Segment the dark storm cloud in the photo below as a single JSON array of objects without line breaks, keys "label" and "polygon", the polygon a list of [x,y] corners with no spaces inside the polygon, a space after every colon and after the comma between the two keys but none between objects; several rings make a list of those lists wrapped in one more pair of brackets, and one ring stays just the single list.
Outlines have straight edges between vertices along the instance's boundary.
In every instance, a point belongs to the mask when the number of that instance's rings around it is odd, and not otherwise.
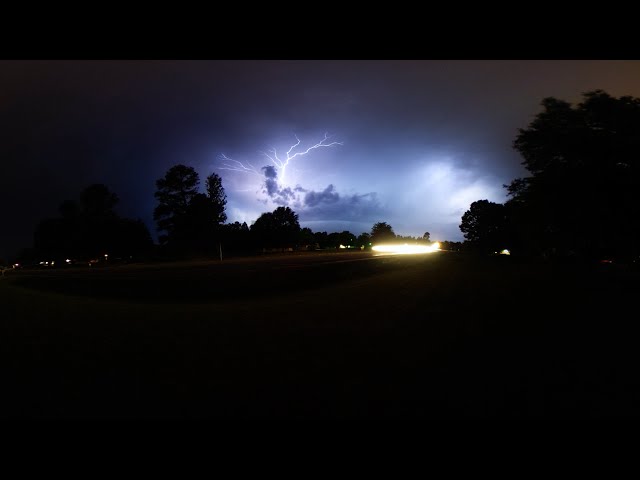
[{"label": "dark storm cloud", "polygon": [[265,185],[266,193],[271,197],[277,196],[279,193],[279,187],[277,181],[277,179],[267,177],[265,181]]},{"label": "dark storm cloud", "polygon": [[[314,220],[325,218],[336,219],[368,219],[382,212],[375,192],[342,196],[337,192],[335,186],[331,184],[321,191],[308,190],[299,185],[294,188],[279,186],[277,178],[277,170],[272,166],[261,167],[265,177],[263,191],[275,205],[292,207],[298,211],[301,219]],[[304,192],[304,197],[299,196]]]},{"label": "dark storm cloud", "polygon": [[277,178],[277,170],[272,166],[265,166],[261,169],[264,173],[265,178],[264,187],[264,191],[271,199],[276,204],[282,206],[288,206],[293,203],[294,203],[297,197],[293,189],[289,187],[282,188],[278,183]]},{"label": "dark storm cloud", "polygon": [[329,204],[337,202],[340,200],[340,196],[335,190],[334,186],[330,184],[321,192],[311,191],[307,192],[304,198],[304,205],[308,207],[314,207],[321,203],[327,203]]},{"label": "dark storm cloud", "polygon": [[368,224],[373,224],[376,218],[389,213],[387,209],[383,208],[379,201],[376,193],[372,192],[364,194],[356,194],[340,196],[338,193],[333,191],[333,186],[331,185],[321,192],[308,192],[315,194],[311,203],[304,203],[307,208],[301,209],[300,217],[301,221],[329,220],[351,220],[364,221]]},{"label": "dark storm cloud", "polygon": [[277,172],[274,166],[265,166],[261,168],[264,172],[265,177],[268,179],[274,179],[274,181],[277,177]]}]

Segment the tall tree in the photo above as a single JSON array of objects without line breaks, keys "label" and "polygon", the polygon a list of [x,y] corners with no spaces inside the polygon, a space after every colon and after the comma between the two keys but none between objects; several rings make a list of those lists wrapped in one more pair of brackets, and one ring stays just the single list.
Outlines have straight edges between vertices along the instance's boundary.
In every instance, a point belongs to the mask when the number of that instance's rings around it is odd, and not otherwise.
[{"label": "tall tree", "polygon": [[199,177],[194,168],[179,164],[172,167],[168,170],[164,177],[156,181],[157,190],[155,196],[159,202],[154,211],[154,219],[157,223],[158,230],[167,233],[159,236],[160,242],[164,244],[169,242],[180,243],[184,240],[184,230],[188,230],[185,226],[189,206],[192,200],[198,194]]},{"label": "tall tree", "polygon": [[211,213],[212,217],[211,220],[217,225],[223,224],[228,219],[225,210],[227,199],[222,183],[222,178],[215,173],[211,173],[206,179],[206,190],[207,196],[211,205]]},{"label": "tall tree", "polygon": [[371,242],[374,245],[381,243],[393,241],[396,236],[392,228],[388,223],[384,222],[378,222],[373,225],[371,232]]}]

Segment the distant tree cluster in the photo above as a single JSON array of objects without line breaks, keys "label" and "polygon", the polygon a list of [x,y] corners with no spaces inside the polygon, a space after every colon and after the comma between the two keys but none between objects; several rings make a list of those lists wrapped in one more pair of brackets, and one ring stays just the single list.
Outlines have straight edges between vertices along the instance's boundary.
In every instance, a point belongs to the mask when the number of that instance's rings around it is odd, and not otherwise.
[{"label": "distant tree cluster", "polygon": [[198,193],[199,176],[193,168],[177,164],[156,182],[157,190],[155,195],[159,202],[154,213],[159,231],[166,232],[160,236],[160,243],[172,253],[221,254],[233,254],[301,250],[352,249],[370,249],[373,244],[395,241],[420,243],[429,242],[430,236],[428,231],[421,238],[397,236],[390,225],[385,222],[375,223],[370,233],[365,231],[358,236],[349,231],[335,232],[314,232],[309,228],[301,228],[298,215],[289,207],[277,207],[274,211],[261,214],[251,226],[237,222],[225,224],[226,216],[225,212],[226,198],[219,175],[211,174],[207,179],[207,195]]},{"label": "distant tree cluster", "polygon": [[[299,250],[369,250],[376,244],[393,242],[414,243],[430,243],[429,231],[421,237],[396,235],[391,226],[385,222],[376,222],[370,231],[357,235],[347,230],[340,232],[314,232],[309,228],[301,228],[297,213],[288,207],[278,207],[274,211],[261,214],[251,226],[241,222],[226,223],[226,196],[220,176],[212,172],[206,179],[204,193],[199,192],[200,178],[194,168],[180,164],[172,167],[156,183],[154,218],[159,234],[159,249],[153,254],[166,258],[203,257],[215,258],[223,256]],[[34,246],[29,253],[30,259],[62,259],[85,260],[109,256],[113,259],[138,257],[154,248],[150,234],[143,222],[119,217],[114,210],[119,198],[104,185],[95,184],[82,191],[79,202],[69,199],[60,205],[60,217],[43,220],[36,228]]]},{"label": "distant tree cluster", "polygon": [[523,164],[530,173],[528,177],[514,179],[506,188],[510,198],[504,205],[494,204],[485,200],[475,201],[463,216],[460,227],[467,242],[483,252],[506,247],[528,254],[598,258],[605,256],[634,257],[640,254],[640,117],[640,99],[627,96],[615,98],[600,90],[584,93],[582,102],[575,105],[553,98],[545,98],[542,102],[543,111],[538,114],[526,129],[520,129],[513,146],[524,158]]},{"label": "distant tree cluster", "polygon": [[34,235],[34,245],[32,249],[23,252],[23,261],[39,258],[55,261],[77,260],[108,256],[113,258],[124,257],[137,257],[148,252],[153,243],[150,233],[142,221],[119,217],[114,209],[120,199],[103,184],[95,184],[88,187],[81,192],[79,200],[65,200],[59,207],[60,217],[44,219],[37,225]]}]

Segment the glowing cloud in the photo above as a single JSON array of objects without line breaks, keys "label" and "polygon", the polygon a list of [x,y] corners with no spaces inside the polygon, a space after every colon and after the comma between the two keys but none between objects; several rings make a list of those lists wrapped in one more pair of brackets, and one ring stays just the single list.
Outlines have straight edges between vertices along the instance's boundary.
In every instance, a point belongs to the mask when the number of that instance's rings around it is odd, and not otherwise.
[{"label": "glowing cloud", "polygon": [[[289,146],[284,155],[280,155],[274,147],[267,153],[261,152],[271,163],[260,167],[255,163],[235,160],[222,153],[219,157],[222,162],[220,169],[239,173],[247,179],[242,188],[234,190],[234,196],[228,201],[233,213],[229,218],[239,221],[245,221],[257,218],[263,210],[258,211],[249,205],[256,201],[266,205],[270,203],[281,206],[289,206],[299,213],[300,223],[309,225],[320,222],[325,230],[338,227],[326,227],[327,223],[332,224],[343,222],[359,222],[372,216],[380,216],[383,212],[375,192],[340,194],[332,183],[322,189],[305,188],[298,184],[287,184],[285,176],[287,168],[296,157],[303,157],[322,147],[342,146],[344,142],[330,141],[330,137],[326,132],[323,139],[305,149],[300,148],[301,140],[296,136],[296,143]],[[245,187],[256,177],[260,178],[260,186],[255,189]],[[366,221],[356,228],[367,231],[371,225]],[[240,202],[246,205],[242,213],[238,207]]]}]

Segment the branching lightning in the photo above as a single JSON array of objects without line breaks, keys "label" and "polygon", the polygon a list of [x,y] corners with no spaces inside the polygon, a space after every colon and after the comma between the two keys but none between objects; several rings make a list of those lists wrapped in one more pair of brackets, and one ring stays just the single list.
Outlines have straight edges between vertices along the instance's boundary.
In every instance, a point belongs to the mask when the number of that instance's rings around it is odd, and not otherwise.
[{"label": "branching lightning", "polygon": [[285,179],[286,168],[291,160],[292,160],[296,157],[306,155],[312,150],[322,147],[330,147],[336,145],[343,145],[343,142],[338,142],[324,143],[331,137],[325,132],[324,138],[319,142],[303,151],[296,152],[292,154],[295,148],[299,146],[301,142],[299,138],[295,135],[297,142],[296,144],[292,145],[286,153],[286,158],[283,160],[279,158],[276,149],[274,148],[270,149],[271,156],[265,152],[260,152],[271,161],[277,170],[280,178],[280,181],[284,183]]},{"label": "branching lightning", "polygon": [[263,175],[250,163],[246,161],[246,165],[239,161],[229,158],[225,154],[221,154],[220,159],[224,161],[223,166],[219,168],[222,170],[240,171],[238,172],[252,173],[261,177]]},{"label": "branching lightning", "polygon": [[[285,180],[286,168],[294,158],[306,155],[313,150],[322,147],[331,147],[337,145],[343,145],[343,142],[333,142],[327,143],[331,136],[325,133],[324,138],[319,142],[303,151],[294,151],[301,143],[300,139],[295,135],[297,142],[287,150],[285,158],[280,158],[275,147],[266,152],[261,151],[260,153],[269,159],[278,173],[279,182],[284,184]],[[221,169],[254,174],[262,177],[264,175],[250,163],[237,161],[223,154],[219,157],[223,162]]]}]

